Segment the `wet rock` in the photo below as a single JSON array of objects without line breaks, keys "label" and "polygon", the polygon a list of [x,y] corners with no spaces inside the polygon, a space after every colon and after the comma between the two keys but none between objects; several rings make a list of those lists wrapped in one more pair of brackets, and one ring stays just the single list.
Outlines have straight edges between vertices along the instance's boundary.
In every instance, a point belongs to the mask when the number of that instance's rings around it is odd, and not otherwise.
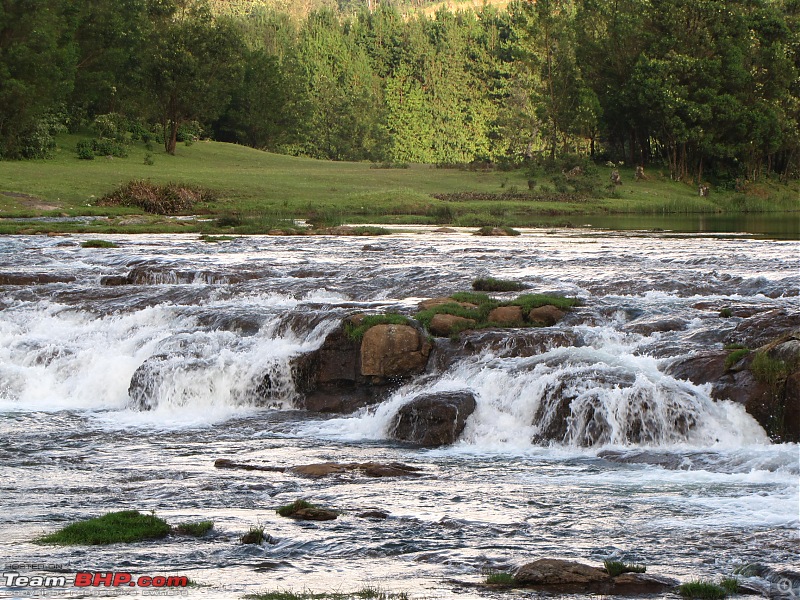
[{"label": "wet rock", "polygon": [[515,325],[521,323],[523,320],[523,314],[521,306],[502,306],[492,310],[488,316],[488,322],[495,323],[502,325]]},{"label": "wet rock", "polygon": [[416,374],[422,372],[426,367],[431,345],[419,330],[407,325],[384,324],[372,327],[365,332],[361,345],[361,374],[369,377],[386,378]]},{"label": "wet rock", "polygon": [[788,333],[800,329],[800,313],[795,313],[782,309],[770,310],[772,311],[761,312],[749,318],[743,320],[729,336],[725,343],[730,344],[734,343],[743,345],[750,348],[758,348],[784,336]]},{"label": "wet rock", "polygon": [[367,519],[384,520],[388,518],[390,513],[386,511],[375,509],[377,510],[370,510],[361,512],[356,515],[359,518]]},{"label": "wet rock", "polygon": [[584,342],[575,331],[564,331],[546,328],[500,331],[496,329],[463,332],[458,340],[437,339],[429,361],[433,368],[440,371],[445,371],[460,362],[483,352],[491,352],[494,356],[518,358],[535,356],[557,347],[583,346]]},{"label": "wet rock", "polygon": [[635,322],[624,328],[624,330],[646,336],[649,336],[654,333],[659,332],[681,331],[685,329],[687,324],[686,320],[678,318],[670,318],[666,319],[655,319]]},{"label": "wet rock", "polygon": [[455,331],[461,331],[476,324],[475,320],[448,314],[441,313],[433,316],[429,325],[429,330],[433,335],[443,337],[448,337]]},{"label": "wet rock", "polygon": [[247,463],[238,463],[228,459],[217,459],[214,464],[214,468],[226,469],[230,469],[250,471],[281,472],[285,472],[287,468],[281,467],[268,466],[260,465],[254,465]]},{"label": "wet rock", "polygon": [[327,509],[314,507],[302,508],[289,515],[289,518],[299,520],[326,521],[338,519],[339,513],[335,511]]},{"label": "wet rock", "polygon": [[631,595],[658,594],[663,593],[675,588],[679,585],[679,581],[671,578],[643,573],[625,573],[613,578],[613,587],[611,591],[614,595]]},{"label": "wet rock", "polygon": [[433,230],[432,229],[432,233],[457,233],[457,230],[449,227],[440,227]]},{"label": "wet rock", "polygon": [[100,284],[106,286],[120,286],[129,285],[130,282],[127,276],[103,276],[100,280]]},{"label": "wet rock", "polygon": [[22,286],[37,285],[57,283],[71,283],[75,281],[75,277],[70,275],[62,275],[43,273],[0,273],[0,286]]},{"label": "wet rock", "polygon": [[349,337],[344,324],[327,336],[320,349],[293,359],[292,366],[296,388],[302,396],[297,402],[298,407],[317,412],[350,413],[363,407],[382,401],[397,386],[425,369],[432,345],[421,331],[407,325],[377,325],[366,331],[361,341]]},{"label": "wet rock", "polygon": [[517,584],[532,586],[578,585],[585,586],[592,584],[611,584],[612,578],[602,569],[571,561],[555,559],[540,559],[520,567],[514,575],[514,579]]},{"label": "wet rock", "polygon": [[368,477],[376,478],[389,477],[408,477],[420,476],[421,469],[399,463],[377,463],[373,462],[363,463],[343,463],[328,462],[291,467],[290,471],[298,475],[314,478],[318,478],[350,472],[359,472]]},{"label": "wet rock", "polygon": [[552,326],[559,322],[567,313],[552,305],[545,305],[533,309],[529,312],[528,317],[529,321],[533,323],[538,323],[545,326]]},{"label": "wet rock", "polygon": [[393,438],[427,447],[435,447],[454,443],[464,429],[467,419],[477,407],[475,399],[471,391],[463,391],[419,395],[400,409],[388,431]]}]

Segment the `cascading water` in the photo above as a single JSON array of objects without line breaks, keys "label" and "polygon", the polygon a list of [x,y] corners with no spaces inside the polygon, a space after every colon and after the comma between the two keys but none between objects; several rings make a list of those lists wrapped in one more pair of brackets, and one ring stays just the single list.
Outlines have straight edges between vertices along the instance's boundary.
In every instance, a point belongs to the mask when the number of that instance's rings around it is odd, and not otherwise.
[{"label": "cascading water", "polygon": [[[0,390],[0,564],[58,563],[66,570],[180,572],[207,586],[192,593],[227,599],[263,589],[353,590],[371,584],[424,597],[493,597],[494,592],[470,587],[488,569],[508,569],[529,559],[552,556],[599,562],[608,557],[648,563],[648,571],[684,578],[715,577],[752,562],[764,567],[751,582],[773,591],[780,571],[798,564],[798,445],[773,443],[739,403],[712,401],[709,385],[696,385],[668,373],[672,362],[725,345],[746,323],[746,315],[771,313],[796,324],[800,309],[797,243],[749,239],[556,231],[477,241],[469,235],[406,234],[365,243],[357,238],[246,238],[209,246],[187,236],[115,236],[119,250],[89,250],[71,239],[26,237],[0,239]],[[536,292],[579,296],[585,304],[556,327],[508,332],[488,343],[478,335],[455,341],[431,360],[428,372],[392,391],[386,401],[346,416],[298,412],[293,360],[317,349],[346,315],[358,312],[413,311],[420,299],[469,289],[472,279],[488,276],[524,281]],[[125,508],[153,511],[173,522],[214,519],[216,532],[203,539],[76,550],[33,545],[30,540],[69,521]],[[455,445],[425,451],[391,441],[389,432],[399,409],[421,393],[471,390],[478,404]],[[411,480],[374,480],[356,476],[311,480],[279,472],[222,471],[213,467],[217,458],[281,467],[317,462],[400,461],[422,467],[422,476]],[[328,525],[301,525],[275,516],[274,507],[301,497],[348,511]],[[241,546],[237,537],[260,522],[275,544]],[[378,507],[391,515],[385,520],[360,519],[357,513]],[[727,306],[737,314],[720,318]]]}]

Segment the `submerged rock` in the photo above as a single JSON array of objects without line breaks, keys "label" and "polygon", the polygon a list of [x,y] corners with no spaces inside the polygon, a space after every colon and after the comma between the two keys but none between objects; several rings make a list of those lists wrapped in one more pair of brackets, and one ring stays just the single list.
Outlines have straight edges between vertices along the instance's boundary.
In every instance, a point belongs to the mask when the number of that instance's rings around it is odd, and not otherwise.
[{"label": "submerged rock", "polygon": [[326,462],[292,467],[288,470],[296,474],[313,478],[318,478],[350,472],[360,472],[369,477],[375,478],[390,477],[413,477],[421,475],[420,468],[398,463],[377,463],[373,462],[363,463],[346,463]]},{"label": "submerged rock", "polygon": [[463,431],[467,418],[475,411],[476,403],[473,393],[466,391],[437,393],[420,395],[401,407],[388,431],[392,438],[429,447],[433,447],[451,444],[456,441]]}]

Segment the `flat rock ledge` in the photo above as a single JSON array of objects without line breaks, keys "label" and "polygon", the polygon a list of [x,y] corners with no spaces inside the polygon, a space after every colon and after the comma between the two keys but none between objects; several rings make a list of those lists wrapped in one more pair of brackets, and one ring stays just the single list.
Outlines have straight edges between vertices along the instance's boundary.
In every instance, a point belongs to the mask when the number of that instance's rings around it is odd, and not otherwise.
[{"label": "flat rock ledge", "polygon": [[601,594],[626,595],[652,594],[661,593],[672,589],[679,585],[678,581],[670,578],[642,573],[625,573],[612,578],[604,569],[572,561],[546,558],[528,563],[519,568],[514,575],[514,586],[533,588],[551,593],[570,593],[585,592]]},{"label": "flat rock ledge", "polygon": [[214,464],[215,468],[252,471],[288,473],[311,478],[322,478],[328,476],[355,472],[371,478],[394,477],[418,477],[423,475],[421,468],[395,462],[391,463],[379,463],[375,462],[359,463],[342,463],[330,462],[301,465],[290,467],[262,465],[235,462],[229,459],[217,459]]}]

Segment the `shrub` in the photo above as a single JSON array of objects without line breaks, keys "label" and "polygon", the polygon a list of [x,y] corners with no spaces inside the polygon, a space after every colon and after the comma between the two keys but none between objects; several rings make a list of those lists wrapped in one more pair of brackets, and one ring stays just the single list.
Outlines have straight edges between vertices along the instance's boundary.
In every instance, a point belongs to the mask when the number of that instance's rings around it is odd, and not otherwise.
[{"label": "shrub", "polygon": [[213,529],[213,521],[207,521],[181,523],[172,529],[177,534],[195,537],[201,537]]},{"label": "shrub", "polygon": [[91,127],[99,138],[113,140],[119,142],[124,141],[128,128],[128,121],[124,116],[117,113],[109,113],[96,116]]},{"label": "shrub", "polygon": [[638,564],[625,563],[621,561],[611,560],[605,560],[603,564],[606,571],[611,577],[615,577],[624,573],[642,573],[646,572],[646,566]]},{"label": "shrub", "polygon": [[172,529],[167,523],[153,514],[143,515],[136,510],[111,513],[85,521],[72,524],[52,534],[38,538],[36,542],[42,544],[71,545],[102,545],[116,543],[129,543],[152,539],[159,539],[168,535]]},{"label": "shrub", "polygon": [[84,160],[93,160],[95,156],[93,148],[92,140],[85,139],[80,141],[76,145],[76,152],[79,159]]},{"label": "shrub", "polygon": [[150,166],[154,165],[154,160],[152,154],[148,153],[147,153],[144,158],[143,164]]},{"label": "shrub", "polygon": [[391,234],[391,231],[385,228],[376,226],[360,226],[353,228],[352,235],[367,236],[372,236],[387,235]]},{"label": "shrub", "polygon": [[687,583],[681,584],[678,589],[680,595],[687,598],[695,598],[705,600],[718,600],[723,598],[727,595],[725,589],[715,583],[704,581],[693,581]]},{"label": "shrub", "polygon": [[117,205],[138,207],[146,212],[163,215],[176,214],[190,210],[199,202],[208,202],[216,199],[216,195],[213,191],[201,187],[170,183],[165,185],[159,185],[146,181],[134,180],[100,199],[97,204],[101,206],[108,206]]},{"label": "shrub", "polygon": [[228,213],[220,216],[216,219],[215,223],[217,227],[235,227],[239,226],[243,223],[241,216],[237,213]]},{"label": "shrub", "polygon": [[477,291],[503,292],[512,291],[519,291],[527,288],[527,286],[521,282],[491,278],[481,278],[473,281],[472,284],[472,288]]},{"label": "shrub", "polygon": [[95,154],[99,156],[111,156],[121,158],[126,158],[128,155],[127,150],[123,144],[110,139],[94,139],[92,142],[92,148]]},{"label": "shrub", "polygon": [[719,315],[722,318],[730,318],[732,315],[732,311],[730,308],[726,307],[722,309],[721,308]]}]

